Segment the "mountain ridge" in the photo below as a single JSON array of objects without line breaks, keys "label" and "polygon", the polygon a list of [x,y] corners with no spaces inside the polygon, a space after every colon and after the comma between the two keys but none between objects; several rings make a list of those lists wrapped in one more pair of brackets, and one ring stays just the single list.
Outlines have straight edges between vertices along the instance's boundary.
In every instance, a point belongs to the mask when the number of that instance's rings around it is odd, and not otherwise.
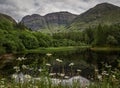
[{"label": "mountain ridge", "polygon": [[70,30],[81,30],[87,28],[91,26],[95,26],[101,24],[109,25],[113,24],[120,23],[120,7],[118,6],[113,5],[113,4],[106,3],[102,3],[95,6],[96,7],[91,8],[85,12],[76,17],[69,26],[68,26]]},{"label": "mountain ridge", "polygon": [[0,29],[13,29],[13,28],[17,23],[12,17],[2,13],[0,13]]},{"label": "mountain ridge", "polygon": [[22,18],[24,19],[21,20],[21,24],[22,23],[26,26],[34,31],[36,31],[43,28],[43,29],[47,28],[48,29],[54,29],[54,25],[55,26],[59,28],[59,26],[67,26],[69,23],[70,25],[70,23],[77,15],[64,11],[65,12],[56,12],[47,14],[43,16],[42,16],[38,14],[28,15]]},{"label": "mountain ridge", "polygon": [[[120,7],[109,3],[100,3],[102,4],[97,4],[97,5],[91,8],[85,12],[79,15],[73,14],[69,12],[65,11],[49,13],[43,16],[38,14],[26,15],[28,16],[23,17],[20,23],[24,24],[27,27],[33,31],[41,31],[46,33],[47,31],[48,33],[51,32],[51,33],[58,32],[75,31],[80,31],[85,29],[89,27],[93,27],[98,25],[100,24],[107,25],[116,24],[120,24]],[[17,23],[12,17],[5,14],[0,13],[0,20],[1,18],[0,25],[2,29],[2,24],[6,24],[6,22],[8,26],[9,26],[13,27],[11,25],[17,24]],[[7,26],[5,27],[8,28]]]}]

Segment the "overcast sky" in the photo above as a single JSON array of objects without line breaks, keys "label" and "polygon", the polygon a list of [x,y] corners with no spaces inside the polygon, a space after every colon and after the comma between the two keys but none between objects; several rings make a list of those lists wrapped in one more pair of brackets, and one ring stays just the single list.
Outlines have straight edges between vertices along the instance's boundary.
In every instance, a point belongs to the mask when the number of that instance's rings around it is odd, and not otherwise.
[{"label": "overcast sky", "polygon": [[26,15],[37,14],[44,15],[48,13],[62,11],[68,11],[75,14],[79,14],[84,12],[90,8],[95,6],[96,4],[106,2],[119,6],[120,6],[120,0],[0,0],[0,13],[3,13],[11,16],[18,21],[18,20],[20,21],[22,17]]}]

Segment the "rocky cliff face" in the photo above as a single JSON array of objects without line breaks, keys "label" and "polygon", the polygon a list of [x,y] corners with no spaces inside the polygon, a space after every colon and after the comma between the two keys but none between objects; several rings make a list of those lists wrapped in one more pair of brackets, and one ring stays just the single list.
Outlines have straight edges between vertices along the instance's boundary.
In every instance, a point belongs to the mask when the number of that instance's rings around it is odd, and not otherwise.
[{"label": "rocky cliff face", "polygon": [[71,21],[78,15],[71,14],[73,13],[65,12],[58,12],[54,13],[51,13],[44,16],[41,16],[37,14],[34,14],[30,16],[30,15],[24,17],[21,22],[26,26],[32,30],[35,31],[42,29],[47,29],[45,28],[50,29],[51,29],[55,26],[59,27],[59,26],[63,25],[61,26],[65,26],[71,23]]},{"label": "rocky cliff face", "polygon": [[41,16],[37,14],[33,14],[33,15],[30,16],[30,15],[25,16],[22,20],[21,22],[26,26],[32,30],[36,31],[37,30],[41,28],[43,28],[47,26],[46,23],[46,22],[43,16]]}]

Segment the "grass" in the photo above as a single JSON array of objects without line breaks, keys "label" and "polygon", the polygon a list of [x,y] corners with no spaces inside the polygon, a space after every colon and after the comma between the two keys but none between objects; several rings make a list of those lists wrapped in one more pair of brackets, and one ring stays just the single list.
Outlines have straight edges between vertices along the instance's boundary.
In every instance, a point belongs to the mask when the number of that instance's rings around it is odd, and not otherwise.
[{"label": "grass", "polygon": [[89,48],[93,51],[120,51],[120,50],[119,46],[118,48],[116,47],[92,47],[94,48]]},{"label": "grass", "polygon": [[51,47],[45,48],[43,47],[35,49],[26,50],[25,52],[28,53],[44,53],[53,52],[57,52],[64,51],[62,52],[67,51],[75,51],[79,49],[91,48],[89,47],[91,46],[66,46],[64,47]]}]

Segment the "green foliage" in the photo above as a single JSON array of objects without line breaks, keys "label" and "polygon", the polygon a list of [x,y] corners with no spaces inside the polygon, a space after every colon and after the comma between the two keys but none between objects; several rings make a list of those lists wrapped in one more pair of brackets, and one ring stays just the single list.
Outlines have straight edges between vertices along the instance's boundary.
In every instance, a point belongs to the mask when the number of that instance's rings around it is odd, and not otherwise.
[{"label": "green foliage", "polygon": [[21,23],[16,24],[15,28],[22,30],[28,29],[27,28],[24,24],[20,22]]},{"label": "green foliage", "polygon": [[[5,53],[11,53],[22,52],[28,49],[35,49],[41,47],[53,47],[70,46],[75,46],[88,45],[93,44],[95,46],[111,46],[109,47],[115,46],[119,46],[120,44],[120,25],[118,24],[109,26],[107,25],[100,25],[96,27],[92,28],[87,28],[87,29],[80,32],[69,32],[59,33],[55,33],[51,35],[47,34],[44,34],[40,32],[33,32],[27,29],[24,25],[20,23],[16,24],[10,20],[3,18],[0,22],[0,54]],[[6,25],[8,26],[5,26]],[[12,30],[9,30],[10,29]]]},{"label": "green foliage", "polygon": [[107,38],[107,44],[111,46],[115,46],[119,43],[118,42],[115,38],[114,36],[109,35]]},{"label": "green foliage", "polygon": [[77,30],[81,31],[87,28],[91,27],[93,28],[99,25],[99,24],[108,25],[110,26],[111,25],[115,24],[120,23],[120,7],[115,6],[110,4],[106,4],[102,3],[104,4],[100,4],[90,9],[84,13],[77,16],[76,19],[75,18],[69,26],[69,29],[73,31],[77,31],[75,30],[79,31]]},{"label": "green foliage", "polygon": [[112,46],[110,47],[114,46],[118,46],[119,48],[120,40],[120,25],[118,24],[114,25],[110,25],[112,26],[104,25],[100,25],[96,27],[91,29],[91,28],[85,30],[84,33],[84,39],[85,43],[91,44],[95,46]]},{"label": "green foliage", "polygon": [[13,29],[15,25],[16,24],[12,18],[6,15],[0,14],[0,29],[6,30],[4,29],[8,30]]},{"label": "green foliage", "polygon": [[39,46],[42,47],[46,47],[51,46],[52,39],[51,36],[44,34],[43,34],[40,32],[34,32],[33,34],[37,39],[39,42]]},{"label": "green foliage", "polygon": [[31,49],[38,48],[39,47],[39,43],[35,36],[31,33],[29,32],[24,31],[24,33],[23,31],[19,37],[22,41],[22,42],[26,49]]}]

